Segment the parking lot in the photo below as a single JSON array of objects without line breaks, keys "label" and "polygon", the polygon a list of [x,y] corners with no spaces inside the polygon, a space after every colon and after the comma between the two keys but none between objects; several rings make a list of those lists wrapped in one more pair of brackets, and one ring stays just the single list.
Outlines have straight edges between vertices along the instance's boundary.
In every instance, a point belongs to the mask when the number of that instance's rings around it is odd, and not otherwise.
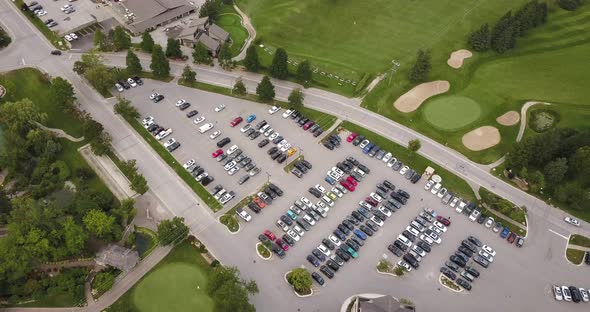
[{"label": "parking lot", "polygon": [[[280,116],[283,110],[272,116],[268,114],[268,106],[175,85],[146,80],[143,86],[124,91],[121,95],[131,100],[143,117],[150,115],[160,124],[174,129],[173,137],[183,145],[172,154],[181,164],[192,157],[216,178],[208,187],[220,184],[236,193],[236,198],[225,207],[231,207],[245,196],[255,191],[269,179],[286,192],[258,215],[245,208],[254,218],[248,223],[240,220],[241,229],[238,234],[221,236],[227,249],[239,256],[240,269],[248,276],[255,278],[263,291],[254,301],[262,305],[267,295],[285,297],[286,310],[317,311],[334,311],[344,299],[357,293],[368,292],[388,294],[417,301],[421,310],[432,311],[442,306],[462,310],[494,311],[501,309],[512,311],[525,311],[536,310],[551,311],[564,307],[554,302],[551,295],[551,283],[574,283],[583,279],[567,268],[563,256],[564,239],[548,232],[541,224],[537,224],[542,230],[531,229],[538,239],[528,242],[521,250],[509,244],[489,229],[468,220],[466,216],[442,204],[439,198],[424,189],[425,179],[414,185],[380,161],[364,155],[359,148],[345,141],[347,133],[341,133],[342,147],[330,151],[318,143],[318,139]],[[323,287],[314,282],[314,296],[303,300],[291,295],[291,290],[282,278],[284,274],[294,268],[304,266],[314,273],[316,269],[305,258],[354,210],[358,209],[358,203],[370,194],[385,178],[411,195],[408,203],[386,220],[384,226],[361,246],[356,259],[352,259],[345,264]],[[275,254],[270,261],[262,261],[256,254],[257,237],[268,229],[280,237],[285,233],[276,226],[276,221],[295,201],[303,196],[318,201],[308,191],[309,187],[320,184],[329,189],[324,179],[328,170],[348,156],[352,156],[372,170],[354,190],[337,200],[325,219],[321,219],[296,245],[288,250],[285,259],[279,259]],[[386,249],[424,207],[430,207],[452,222],[442,237],[442,241],[421,262],[419,268],[401,278],[379,275],[376,271],[377,262],[385,257],[394,264],[400,259]],[[488,269],[477,267],[483,277],[473,282],[471,291],[457,294],[444,289],[438,282],[440,268],[468,235],[475,236],[495,249],[498,255]],[[240,126],[231,129],[229,122],[236,116],[246,117],[251,114],[257,114],[257,121],[265,119],[276,129],[312,163],[313,168],[301,179],[283,171],[284,163],[280,165],[270,159],[266,152],[271,145],[261,149],[256,145],[263,137],[250,141],[240,131]],[[200,135],[192,121],[184,115],[194,108],[210,122],[216,123],[214,130],[221,129],[223,133],[218,139],[227,136],[233,140],[227,147],[236,144],[261,168],[261,173],[240,187],[237,182],[239,175],[230,177],[210,155],[216,148],[215,141],[209,139],[210,132]],[[173,104],[182,97],[193,105],[183,113]],[[155,91],[166,96],[165,100],[156,105],[147,98]],[[213,111],[218,104],[226,104],[226,109],[219,113]]]},{"label": "parking lot", "polygon": [[[58,23],[58,24],[50,29],[61,35],[69,34],[83,28],[112,17],[105,7],[99,6],[91,1],[77,1],[69,2],[66,0],[60,0],[56,1],[52,0],[30,0],[24,2],[28,4],[35,2],[42,6],[47,13],[47,14],[39,18],[44,21],[51,19]],[[69,4],[76,10],[68,14],[62,11],[63,6]]]}]

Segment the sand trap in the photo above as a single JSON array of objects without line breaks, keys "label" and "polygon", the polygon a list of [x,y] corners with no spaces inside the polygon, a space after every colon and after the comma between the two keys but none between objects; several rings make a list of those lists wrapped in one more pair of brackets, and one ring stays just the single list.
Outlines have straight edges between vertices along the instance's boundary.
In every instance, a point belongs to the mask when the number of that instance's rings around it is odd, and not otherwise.
[{"label": "sand trap", "polygon": [[490,126],[484,126],[473,130],[465,134],[462,139],[463,144],[469,149],[473,151],[479,151],[487,149],[496,145],[500,142],[501,138],[500,134],[497,128]]},{"label": "sand trap", "polygon": [[448,91],[450,87],[450,83],[447,81],[438,80],[421,84],[416,86],[409,91],[398,98],[394,103],[394,107],[398,110],[402,112],[406,113],[414,111],[419,108],[421,104],[429,98],[436,95],[444,93]]},{"label": "sand trap", "polygon": [[469,58],[473,55],[472,54],[469,50],[462,49],[460,50],[454,51],[450,56],[447,62],[448,65],[453,68],[457,69],[462,67],[464,60],[465,59]]},{"label": "sand trap", "polygon": [[520,116],[518,112],[514,111],[509,111],[504,114],[498,117],[497,117],[496,121],[500,124],[504,126],[510,126],[514,125],[518,123],[520,119]]}]

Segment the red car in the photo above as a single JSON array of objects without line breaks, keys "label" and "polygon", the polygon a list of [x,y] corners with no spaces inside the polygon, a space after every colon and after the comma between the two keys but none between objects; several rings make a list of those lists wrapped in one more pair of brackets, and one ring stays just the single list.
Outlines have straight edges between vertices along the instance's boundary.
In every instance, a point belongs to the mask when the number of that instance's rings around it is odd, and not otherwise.
[{"label": "red car", "polygon": [[289,247],[289,245],[281,239],[280,238],[275,241],[284,251],[288,251]]},{"label": "red car", "polygon": [[276,238],[274,234],[270,231],[265,229],[264,234],[268,239],[269,237],[269,240],[274,241]]},{"label": "red car", "polygon": [[308,121],[308,122],[304,124],[303,129],[303,130],[307,130],[315,124],[316,123],[312,121]]},{"label": "red car", "polygon": [[263,200],[258,197],[257,197],[253,199],[253,202],[257,204],[261,209],[265,208],[266,205]]},{"label": "red car", "polygon": [[371,205],[371,206],[376,207],[378,204],[378,202],[372,198],[371,197],[367,197],[366,199],[365,197],[365,201]]},{"label": "red car", "polygon": [[340,181],[340,184],[344,187],[349,191],[353,192],[355,189],[355,188],[352,184],[345,180],[341,180],[343,181]]},{"label": "red car", "polygon": [[448,219],[441,216],[437,216],[437,220],[446,226],[450,226],[451,222]]},{"label": "red car", "polygon": [[353,186],[357,186],[358,184],[358,182],[351,176],[350,176],[345,180],[348,182]]},{"label": "red car", "polygon": [[243,118],[241,117],[237,117],[229,124],[233,127],[234,127],[239,124],[243,121]]},{"label": "red car", "polygon": [[347,138],[347,142],[351,142],[359,135],[356,133],[351,133]]},{"label": "red car", "polygon": [[511,232],[508,237],[507,240],[511,245],[515,240],[516,238],[516,234],[512,232]]},{"label": "red car", "polygon": [[220,149],[216,150],[216,151],[212,153],[212,157],[215,158],[216,158],[222,154],[223,154],[223,150],[221,149]]}]

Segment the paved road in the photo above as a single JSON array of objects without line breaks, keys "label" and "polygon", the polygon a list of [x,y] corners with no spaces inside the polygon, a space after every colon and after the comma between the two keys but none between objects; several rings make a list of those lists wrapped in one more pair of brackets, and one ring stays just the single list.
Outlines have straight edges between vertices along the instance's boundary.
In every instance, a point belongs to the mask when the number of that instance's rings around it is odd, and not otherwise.
[{"label": "paved road", "polygon": [[[7,0],[1,0],[0,5],[0,22],[4,24],[14,40],[13,44],[1,52],[0,69],[5,70],[27,66],[37,66],[53,76],[61,76],[72,82],[83,109],[87,110],[113,136],[113,146],[123,159],[137,159],[138,168],[144,173],[152,190],[164,207],[174,214],[180,215],[193,222],[189,224],[193,233],[224,263],[238,266],[246,278],[257,278],[263,295],[256,295],[253,299],[260,311],[272,311],[286,302],[291,306],[300,305],[307,311],[318,311],[318,307],[333,308],[336,300],[343,299],[358,290],[372,291],[379,287],[373,286],[370,279],[361,279],[362,275],[355,274],[359,282],[348,289],[346,293],[336,293],[335,288],[320,291],[326,294],[307,301],[285,296],[286,285],[274,285],[278,276],[268,276],[265,265],[251,262],[257,259],[251,256],[250,247],[232,244],[232,236],[213,218],[211,213],[201,201],[126,123],[117,116],[113,115],[111,106],[70,70],[77,55],[66,54],[60,57],[49,57],[50,45]],[[457,153],[412,130],[359,107],[359,99],[350,99],[321,90],[310,89],[305,91],[307,106],[336,115],[342,119],[365,125],[369,129],[404,145],[412,138],[420,138],[423,146],[419,153],[456,173],[470,182],[481,185],[519,205],[527,205],[530,213],[529,223],[532,228],[531,235],[538,233],[539,238],[554,237],[545,229],[550,228],[564,235],[573,232],[589,235],[589,225],[584,222],[581,229],[573,230],[564,226],[561,212],[497,179],[476,164]],[[242,76],[249,90],[253,90],[260,76],[252,73],[226,73],[214,68],[199,68],[198,77],[199,81],[228,86],[233,85],[236,77]],[[106,307],[138,280],[133,278],[117,284],[116,290],[101,298],[104,305],[94,305],[92,311],[101,311],[97,307]],[[275,80],[278,99],[285,99],[296,84]],[[124,64],[124,56],[110,55],[106,57],[110,64]],[[412,291],[418,291],[416,287],[408,286],[406,291],[400,290],[401,295],[413,297]],[[172,69],[177,76],[184,65],[172,64]],[[547,244],[543,240],[532,244]],[[273,269],[272,274],[281,274]],[[137,271],[137,277],[144,273]]]}]

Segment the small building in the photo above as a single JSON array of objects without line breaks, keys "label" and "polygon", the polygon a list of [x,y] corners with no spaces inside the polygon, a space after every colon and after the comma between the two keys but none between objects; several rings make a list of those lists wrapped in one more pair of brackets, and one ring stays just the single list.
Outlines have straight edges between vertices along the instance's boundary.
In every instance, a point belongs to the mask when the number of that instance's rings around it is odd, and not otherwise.
[{"label": "small building", "polygon": [[221,46],[220,42],[203,33],[196,40],[196,42],[200,42],[204,44],[205,46],[214,57],[217,56]]},{"label": "small building", "polygon": [[112,244],[107,247],[102,249],[98,253],[95,260],[98,265],[107,266],[111,266],[125,272],[130,270],[138,264],[140,258],[138,252],[130,249],[119,246],[119,245]]},{"label": "small building", "polygon": [[196,34],[200,32],[205,32],[209,24],[208,16],[207,17],[199,18],[191,20],[181,31],[176,37],[176,39],[179,39],[182,45],[193,47],[196,42]]},{"label": "small building", "polygon": [[205,45],[211,54],[216,57],[222,44],[229,41],[230,39],[229,33],[217,25],[209,22],[208,18],[205,17],[192,20],[189,24],[180,31],[176,38],[180,40],[182,45],[193,47],[198,41]]},{"label": "small building", "polygon": [[217,25],[216,24],[212,24],[208,27],[207,31],[208,35],[212,38],[220,42],[227,42],[229,39],[229,33]]},{"label": "small building", "polygon": [[122,1],[112,3],[114,9],[120,13],[127,22],[126,26],[133,34],[137,35],[147,31],[155,30],[158,27],[187,16],[196,12],[197,7],[184,0],[120,0]]},{"label": "small building", "polygon": [[411,312],[416,310],[413,307],[404,305],[400,303],[397,299],[388,295],[383,296],[370,298],[361,296],[357,296],[353,298],[349,306],[348,312]]}]

